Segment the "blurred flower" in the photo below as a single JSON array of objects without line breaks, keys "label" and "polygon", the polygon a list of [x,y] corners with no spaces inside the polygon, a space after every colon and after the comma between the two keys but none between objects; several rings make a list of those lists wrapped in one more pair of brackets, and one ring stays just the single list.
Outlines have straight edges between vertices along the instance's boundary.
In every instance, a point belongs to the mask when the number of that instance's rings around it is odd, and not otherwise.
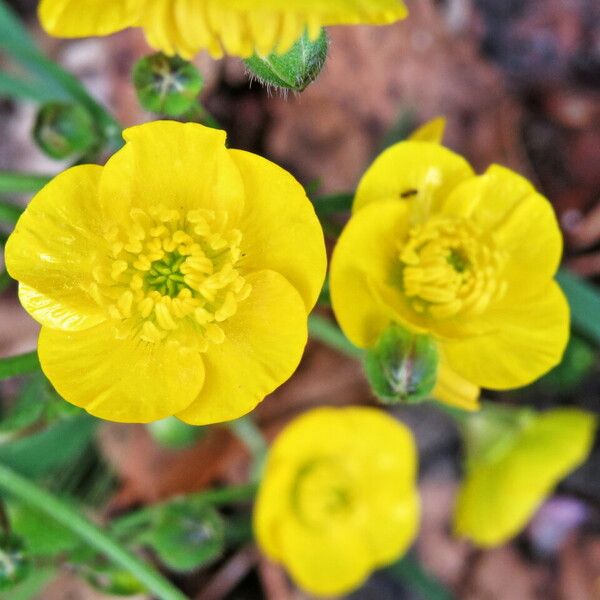
[{"label": "blurred flower", "polygon": [[322,286],[326,262],[322,231],[302,187],[285,171],[257,155],[225,148],[225,133],[196,124],[157,122],[128,129],[124,135],[127,144],[103,166],[76,166],[59,175],[33,199],[6,245],[6,266],[13,277],[20,281],[19,296],[24,307],[42,326],[38,349],[43,370],[63,398],[99,417],[122,422],[149,422],[173,415],[193,425],[232,420],[246,413],[293,373],[301,357],[307,334],[307,317]]},{"label": "blurred flower", "polygon": [[314,409],[294,421],[277,438],[270,452],[254,513],[254,527],[259,545],[270,558],[285,565],[298,585],[311,593],[319,595],[337,595],[346,593],[362,584],[372,571],[396,560],[406,551],[416,534],[420,509],[415,483],[417,458],[413,437],[407,428],[383,412],[370,408]]},{"label": "blurred flower", "polygon": [[408,14],[402,0],[264,0],[88,0],[82,5],[81,0],[42,0],[39,11],[41,23],[50,34],[61,37],[80,37],[110,34],[129,27],[142,27],[151,46],[168,54],[178,54],[188,59],[205,48],[215,57],[221,57],[225,53],[246,57],[256,53],[266,55],[273,52],[286,53],[306,30],[314,41],[321,35],[321,26],[351,24],[388,24],[403,18]]},{"label": "blurred flower", "polygon": [[467,453],[466,476],[459,493],[454,518],[454,529],[456,534],[470,539],[479,546],[490,547],[503,544],[522,530],[559,481],[583,462],[587,457],[593,444],[596,425],[596,417],[578,409],[557,409],[538,414],[529,409],[515,409],[488,404],[479,413],[469,416],[464,425]]},{"label": "blurred flower", "polygon": [[466,160],[436,142],[443,132],[443,121],[436,121],[419,130],[414,138],[387,149],[366,172],[357,190],[351,219],[340,238],[331,263],[331,292],[334,311],[344,332],[358,347],[371,348],[391,324],[399,324],[416,333],[431,335],[438,342],[440,357],[437,388],[432,395],[443,401],[465,408],[477,409],[478,386],[496,389],[518,388],[536,379],[560,361],[569,336],[569,307],[554,277],[562,254],[562,238],[552,206],[527,180],[502,166],[492,165],[484,175],[476,176]]}]

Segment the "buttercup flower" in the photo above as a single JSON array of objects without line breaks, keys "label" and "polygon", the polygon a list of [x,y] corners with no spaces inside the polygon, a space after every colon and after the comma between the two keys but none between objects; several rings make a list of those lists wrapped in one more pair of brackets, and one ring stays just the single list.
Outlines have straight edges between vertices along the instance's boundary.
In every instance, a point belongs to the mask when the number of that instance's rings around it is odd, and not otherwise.
[{"label": "buttercup flower", "polygon": [[508,169],[495,165],[478,177],[463,158],[432,140],[442,132],[438,124],[420,131],[416,139],[402,142],[385,151],[366,172],[357,190],[353,216],[339,239],[331,264],[331,292],[334,311],[345,334],[360,348],[372,347],[391,322],[436,338],[441,357],[436,398],[471,410],[477,408],[478,386],[494,389],[515,388],[532,382],[560,361],[569,336],[569,309],[564,296],[554,278],[561,257],[563,240],[551,205],[527,180]]},{"label": "buttercup flower", "polygon": [[188,59],[200,50],[206,49],[216,58],[226,53],[246,57],[256,52],[265,56],[271,52],[286,53],[307,29],[312,40],[319,37],[321,26],[351,24],[388,24],[404,18],[408,12],[402,0],[42,0],[39,9],[40,19],[44,27],[50,34],[61,37],[80,37],[109,34],[131,27],[142,27],[150,45],[168,54],[178,54]]},{"label": "buttercup flower", "polygon": [[19,295],[24,308],[42,325],[38,350],[43,371],[65,399],[99,417],[122,422],[148,422],[174,415],[191,424],[205,424],[237,418],[250,410],[292,374],[300,360],[307,336],[307,315],[315,303],[323,281],[326,262],[322,232],[311,205],[298,181],[282,169],[257,155],[225,148],[225,133],[195,124],[156,122],[125,130],[126,145],[103,166],[76,166],[59,175],[32,200],[6,245],[6,264],[11,276],[20,281]]},{"label": "buttercup flower", "polygon": [[592,448],[597,419],[592,415],[576,409],[558,409],[539,414],[527,409],[516,410],[493,405],[470,417],[466,425],[467,454],[467,472],[458,497],[454,518],[454,529],[456,534],[470,539],[479,546],[490,547],[503,544],[522,530],[558,482],[585,460]]},{"label": "buttercup flower", "polygon": [[279,436],[271,448],[254,512],[254,529],[260,547],[270,559],[284,564],[298,585],[313,594],[329,596],[347,593],[362,584],[373,570],[393,562],[405,552],[415,536],[419,519],[419,504],[415,481],[417,460],[414,441],[408,429],[383,412],[370,408],[319,408],[311,411],[293,421]]}]

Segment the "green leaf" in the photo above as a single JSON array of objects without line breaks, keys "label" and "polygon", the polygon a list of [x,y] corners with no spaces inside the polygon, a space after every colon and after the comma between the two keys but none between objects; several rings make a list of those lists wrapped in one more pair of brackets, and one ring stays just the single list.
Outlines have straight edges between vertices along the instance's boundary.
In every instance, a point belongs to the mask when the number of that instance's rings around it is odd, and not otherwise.
[{"label": "green leaf", "polygon": [[0,433],[6,433],[18,431],[30,426],[37,422],[42,416],[46,407],[46,402],[40,398],[42,388],[41,377],[34,377],[25,387],[17,399],[16,403],[11,412],[0,421]]},{"label": "green leaf", "polygon": [[338,194],[330,195],[313,199],[312,201],[315,211],[320,218],[327,217],[337,213],[350,212],[354,198],[354,194],[350,193],[342,193]]},{"label": "green leaf", "polygon": [[65,466],[71,462],[75,456],[83,452],[91,441],[98,421],[89,415],[82,415],[61,421],[58,421],[43,431],[29,436],[12,441],[8,444],[0,445],[0,462],[21,474],[30,477],[37,477]]},{"label": "green leaf", "polygon": [[73,533],[55,521],[49,520],[47,516],[26,505],[12,501],[8,506],[11,529],[25,540],[29,555],[36,557],[52,557],[71,550],[81,544],[79,538]]},{"label": "green leaf", "polygon": [[557,279],[568,299],[571,309],[571,317],[573,328],[577,331],[584,337],[598,345],[600,345],[600,304],[600,289],[574,274],[562,268],[557,275]]},{"label": "green leaf", "polygon": [[39,359],[36,351],[34,351],[26,354],[0,359],[0,380],[35,372],[40,369]]},{"label": "green leaf", "polygon": [[24,580],[29,574],[31,567],[29,556],[25,551],[23,540],[16,535],[0,532],[0,590],[12,589],[16,585]]},{"label": "green leaf", "polygon": [[[11,224],[15,224],[24,210],[12,204],[0,201],[0,222],[5,222]],[[4,178],[5,174],[0,172],[0,192],[8,190],[3,189],[6,184],[11,184]],[[19,193],[20,190],[9,189],[10,193]],[[18,188],[20,182],[14,181],[11,175],[10,179],[16,183]]]},{"label": "green leaf", "polygon": [[0,97],[6,97],[32,101],[42,103],[52,101],[57,99],[58,94],[44,87],[39,85],[39,82],[21,79],[4,72],[0,71]]},{"label": "green leaf", "polygon": [[184,499],[166,504],[157,514],[155,525],[146,532],[140,540],[150,546],[166,566],[177,572],[188,572],[196,569],[212,561],[222,554],[225,545],[224,524],[218,512],[208,504],[191,502]]}]

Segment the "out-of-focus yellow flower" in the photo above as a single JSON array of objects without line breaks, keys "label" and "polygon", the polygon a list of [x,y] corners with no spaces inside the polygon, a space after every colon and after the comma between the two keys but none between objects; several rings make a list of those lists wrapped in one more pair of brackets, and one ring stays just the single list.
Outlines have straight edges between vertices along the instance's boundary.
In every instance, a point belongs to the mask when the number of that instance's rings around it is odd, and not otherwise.
[{"label": "out-of-focus yellow flower", "polygon": [[225,133],[196,124],[157,122],[128,129],[124,135],[127,144],[102,167],[88,165],[71,168],[54,179],[31,202],[6,245],[6,264],[11,275],[20,282],[19,295],[24,308],[42,325],[38,350],[43,371],[65,399],[99,417],[122,422],[148,422],[174,415],[191,424],[205,424],[233,419],[245,414],[293,373],[301,357],[307,336],[307,315],[315,303],[323,282],[326,263],[323,235],[311,205],[299,183],[285,171],[259,156],[225,148]]},{"label": "out-of-focus yellow flower", "polygon": [[42,0],[39,9],[40,19],[44,27],[50,34],[61,37],[80,37],[110,34],[129,27],[142,27],[150,45],[168,54],[176,53],[187,59],[205,48],[216,58],[226,53],[246,57],[256,52],[264,56],[272,52],[284,53],[297,41],[306,29],[313,40],[319,37],[321,26],[351,24],[389,24],[405,17],[408,11],[401,0]]},{"label": "out-of-focus yellow flower", "polygon": [[560,361],[569,336],[569,306],[554,278],[562,254],[562,238],[552,206],[527,180],[508,169],[493,164],[482,176],[476,176],[467,161],[438,143],[443,133],[443,120],[437,120],[418,131],[413,138],[387,149],[366,172],[358,188],[351,219],[340,238],[331,263],[331,291],[333,307],[341,327],[352,342],[363,348],[371,348],[391,322],[432,336],[438,341],[441,361],[435,398],[466,409],[477,409],[479,386],[495,389],[515,388],[532,382]]},{"label": "out-of-focus yellow flower", "polygon": [[[520,532],[560,480],[584,461],[590,452],[596,427],[596,418],[592,415],[576,409],[558,409],[539,414],[526,410],[519,411],[512,417],[507,418],[495,410],[489,416],[484,408],[481,413],[470,416],[467,425],[467,473],[458,497],[454,518],[454,528],[457,535],[467,537],[479,546],[490,547],[502,544]],[[469,448],[469,431],[473,434],[475,445]],[[483,444],[477,443],[483,438]]]},{"label": "out-of-focus yellow flower", "polygon": [[292,422],[277,438],[270,452],[254,513],[254,528],[260,548],[273,560],[284,564],[300,587],[314,594],[327,596],[344,594],[361,585],[373,570],[393,562],[405,552],[416,534],[420,510],[415,482],[417,457],[414,441],[408,429],[383,412],[370,408],[320,409],[310,411]]}]

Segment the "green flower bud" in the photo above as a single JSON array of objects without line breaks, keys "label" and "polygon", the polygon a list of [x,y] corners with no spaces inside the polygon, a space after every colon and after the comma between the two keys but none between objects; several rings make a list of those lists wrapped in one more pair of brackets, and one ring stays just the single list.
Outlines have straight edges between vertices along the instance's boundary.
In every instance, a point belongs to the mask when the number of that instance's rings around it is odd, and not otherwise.
[{"label": "green flower bud", "polygon": [[271,54],[265,57],[254,55],[244,61],[251,75],[264,85],[282,89],[301,92],[318,77],[326,61],[328,53],[329,39],[324,28],[316,41],[311,41],[306,32],[285,55]]},{"label": "green flower bud", "polygon": [[202,75],[194,65],[177,56],[170,57],[161,53],[157,53],[140,59],[133,69],[133,81],[139,101],[143,108],[151,112],[158,113],[173,117],[178,117],[189,111],[194,105],[203,87],[204,81]]},{"label": "green flower bud", "polygon": [[167,418],[147,424],[147,428],[154,440],[161,446],[172,449],[183,449],[191,446],[204,435],[205,431],[203,427],[192,426],[185,423],[174,417],[167,417]]},{"label": "green flower bud", "polygon": [[411,403],[418,402],[428,397],[435,386],[439,357],[436,342],[429,336],[414,334],[397,325],[391,325],[381,336],[375,346],[367,351],[364,360],[364,368],[373,391],[382,402],[393,404],[402,402]]},{"label": "green flower bud", "polygon": [[16,536],[6,533],[0,533],[0,590],[10,589],[25,579],[29,573],[30,569],[30,563],[24,552],[22,540]]},{"label": "green flower bud", "polygon": [[57,102],[52,102],[43,106],[38,113],[35,123],[33,133],[34,138],[41,149],[52,158],[60,160],[84,154],[97,144],[98,135],[92,118],[86,109],[76,104]]}]

